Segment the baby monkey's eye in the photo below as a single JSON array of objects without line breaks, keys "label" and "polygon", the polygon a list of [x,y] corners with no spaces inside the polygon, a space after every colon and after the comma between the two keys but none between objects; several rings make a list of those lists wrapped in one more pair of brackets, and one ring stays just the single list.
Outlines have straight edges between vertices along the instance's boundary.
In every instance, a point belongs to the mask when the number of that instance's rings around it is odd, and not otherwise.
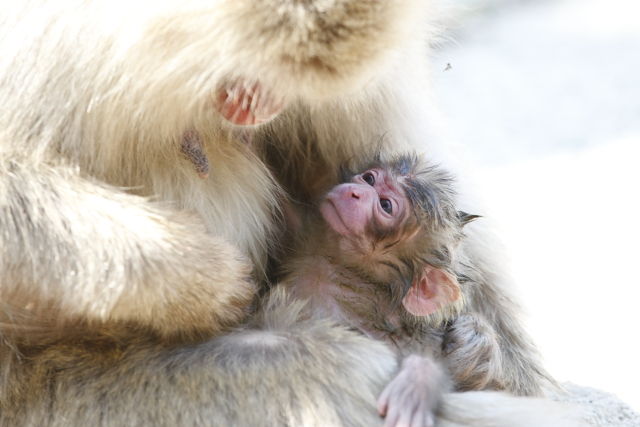
[{"label": "baby monkey's eye", "polygon": [[375,178],[373,174],[369,172],[367,172],[363,174],[362,177],[365,182],[371,186],[374,186],[375,184]]},{"label": "baby monkey's eye", "polygon": [[382,208],[386,213],[391,214],[392,212],[392,204],[390,200],[388,199],[381,198],[380,200],[380,204]]}]

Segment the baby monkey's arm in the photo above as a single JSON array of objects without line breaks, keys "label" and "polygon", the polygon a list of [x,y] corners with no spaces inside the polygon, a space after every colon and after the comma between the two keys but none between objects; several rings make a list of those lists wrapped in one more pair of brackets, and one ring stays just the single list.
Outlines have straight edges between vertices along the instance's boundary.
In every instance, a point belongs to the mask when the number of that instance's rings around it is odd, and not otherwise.
[{"label": "baby monkey's arm", "polygon": [[444,370],[430,356],[422,356],[414,354],[403,359],[400,370],[393,380],[387,385],[378,399],[377,403],[379,414],[385,417],[385,427],[408,426],[433,427],[435,422],[434,412],[444,392],[449,389],[449,380]]},{"label": "baby monkey's arm", "polygon": [[482,316],[474,313],[461,315],[451,321],[447,327],[444,337],[442,348],[445,364],[453,378],[456,390],[463,391],[489,389],[500,390],[505,388],[501,380],[503,376],[500,346],[496,332]]}]

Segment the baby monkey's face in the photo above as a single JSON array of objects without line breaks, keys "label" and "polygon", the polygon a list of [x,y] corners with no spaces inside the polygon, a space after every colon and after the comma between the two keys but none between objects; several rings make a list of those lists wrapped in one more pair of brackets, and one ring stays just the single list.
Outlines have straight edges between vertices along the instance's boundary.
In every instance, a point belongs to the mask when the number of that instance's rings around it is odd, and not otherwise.
[{"label": "baby monkey's face", "polygon": [[325,197],[320,206],[322,216],[331,229],[343,237],[356,240],[365,239],[374,241],[379,240],[384,236],[390,237],[403,229],[409,216],[410,203],[399,181],[403,177],[397,178],[384,169],[374,168],[353,176],[350,182],[341,184],[333,188]]},{"label": "baby monkey's face", "polygon": [[443,208],[451,205],[449,188],[450,182],[445,174],[434,168],[419,168],[418,158],[408,156],[370,168],[351,177],[348,182],[336,186],[321,200],[320,211],[329,232],[330,242],[338,243],[331,248],[333,262],[356,272],[369,283],[383,284],[390,287],[392,294],[399,296],[406,311],[415,316],[427,316],[459,300],[460,288],[455,275],[449,271],[450,261],[441,255],[449,254],[458,234],[452,229],[454,210]]}]

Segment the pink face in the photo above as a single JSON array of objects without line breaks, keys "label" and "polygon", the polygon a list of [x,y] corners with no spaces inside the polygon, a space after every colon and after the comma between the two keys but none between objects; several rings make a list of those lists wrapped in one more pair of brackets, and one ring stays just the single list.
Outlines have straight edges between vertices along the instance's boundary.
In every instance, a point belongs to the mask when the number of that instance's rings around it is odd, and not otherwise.
[{"label": "pink face", "polygon": [[353,177],[352,182],[337,185],[327,194],[320,207],[321,214],[330,227],[339,234],[346,237],[364,237],[367,231],[371,229],[390,230],[398,229],[408,216],[409,203],[405,194],[395,178],[383,169],[372,169]]},{"label": "pink face", "polygon": [[[321,214],[332,230],[351,241],[375,242],[375,236],[367,235],[371,231],[379,231],[391,233],[402,232],[410,213],[410,203],[405,193],[395,178],[385,170],[376,168],[355,176],[351,182],[336,186],[327,194],[320,207]],[[445,270],[425,264],[423,269],[414,276],[411,287],[404,297],[402,302],[405,309],[414,316],[427,316],[458,300],[460,296],[460,288],[456,276]],[[397,241],[410,239],[412,236],[399,236]],[[385,256],[393,256],[393,251],[387,251]]]}]

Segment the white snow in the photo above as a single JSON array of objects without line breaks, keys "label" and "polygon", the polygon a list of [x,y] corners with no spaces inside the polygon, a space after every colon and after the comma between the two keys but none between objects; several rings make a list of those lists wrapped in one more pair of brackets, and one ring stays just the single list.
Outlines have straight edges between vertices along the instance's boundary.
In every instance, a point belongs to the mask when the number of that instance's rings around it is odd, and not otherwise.
[{"label": "white snow", "polygon": [[438,50],[433,81],[452,136],[461,143],[477,169],[476,182],[489,212],[476,212],[493,216],[512,261],[512,270],[528,313],[527,323],[544,356],[548,368],[558,378],[612,392],[640,411],[640,198],[640,0],[543,0],[524,2],[505,2],[476,18],[468,19],[454,37],[456,42]]}]

